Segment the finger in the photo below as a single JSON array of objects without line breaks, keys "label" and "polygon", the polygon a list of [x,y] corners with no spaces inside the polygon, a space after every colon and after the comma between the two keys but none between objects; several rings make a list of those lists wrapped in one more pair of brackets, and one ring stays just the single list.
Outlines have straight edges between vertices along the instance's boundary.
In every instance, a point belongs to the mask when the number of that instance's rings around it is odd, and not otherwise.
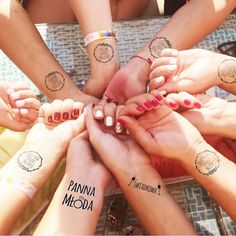
[{"label": "finger", "polygon": [[74,119],[75,117],[75,119],[79,117],[79,115],[83,112],[84,108],[84,104],[79,102],[74,102],[73,105],[73,109],[72,114],[71,114]]},{"label": "finger", "polygon": [[24,118],[27,119],[32,122],[34,122],[38,116],[38,112],[34,109],[28,109],[22,108],[21,107],[20,112],[22,118],[20,119]]},{"label": "finger", "polygon": [[47,124],[52,125],[53,121],[53,112],[51,104],[47,103],[46,103],[42,105],[40,109],[40,117],[44,118],[44,122]]},{"label": "finger", "polygon": [[20,100],[28,98],[35,98],[36,100],[36,96],[35,92],[34,92],[31,90],[20,90],[9,94],[10,99],[13,101]]},{"label": "finger", "polygon": [[62,118],[62,113],[63,113],[62,109],[63,105],[63,101],[58,99],[54,100],[51,104],[52,114],[53,122],[58,123],[63,121]]},{"label": "finger", "polygon": [[73,110],[73,102],[75,102],[71,99],[65,99],[63,102],[61,110],[61,113],[62,121],[66,121],[71,119],[71,115]]},{"label": "finger", "polygon": [[179,108],[179,104],[173,99],[166,97],[163,99],[163,103],[171,109],[173,110],[177,110]]},{"label": "finger", "polygon": [[161,57],[171,57],[172,56],[177,57],[179,53],[179,51],[175,49],[167,48],[165,50],[164,48],[161,52]]},{"label": "finger", "polygon": [[110,127],[112,127],[114,124],[115,117],[116,111],[116,105],[113,103],[107,103],[104,107],[104,115],[105,117],[104,122],[105,126]]},{"label": "finger", "polygon": [[16,107],[19,108],[31,108],[37,110],[39,110],[40,106],[40,102],[36,99],[34,98],[28,98],[21,100],[17,100],[15,103]]},{"label": "finger", "polygon": [[152,90],[156,89],[161,86],[165,83],[165,78],[162,76],[152,79],[149,83],[149,87],[151,91]]},{"label": "finger", "polygon": [[151,68],[152,70],[160,66],[167,65],[176,65],[177,63],[177,58],[172,56],[173,57],[161,57],[153,61],[152,66],[151,64]]},{"label": "finger", "polygon": [[7,88],[8,86],[7,93],[9,94],[16,91],[23,90],[30,90],[29,86],[24,82],[18,82],[14,83],[8,83],[8,84]]},{"label": "finger", "polygon": [[177,65],[163,65],[158,67],[153,70],[152,71],[149,76],[150,79],[152,79],[162,76],[168,77],[173,75],[177,70]]},{"label": "finger", "polygon": [[100,120],[104,119],[104,105],[100,104],[96,105],[95,105],[93,109],[93,115],[95,119]]}]

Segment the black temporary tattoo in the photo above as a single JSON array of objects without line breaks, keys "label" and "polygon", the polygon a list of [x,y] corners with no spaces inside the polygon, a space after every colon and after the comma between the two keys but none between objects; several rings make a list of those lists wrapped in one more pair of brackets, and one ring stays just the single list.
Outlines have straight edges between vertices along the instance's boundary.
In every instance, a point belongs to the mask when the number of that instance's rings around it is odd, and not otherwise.
[{"label": "black temporary tattoo", "polygon": [[65,79],[62,73],[61,73],[57,71],[54,71],[50,73],[45,77],[45,85],[50,91],[55,92],[60,90],[64,87],[65,83]]},{"label": "black temporary tattoo", "polygon": [[139,183],[136,177],[132,177],[132,178],[129,183],[128,186],[132,186],[132,187],[140,189],[146,191],[156,194],[160,195],[161,186],[160,184],[156,184],[158,185],[154,187],[140,182]]},{"label": "black temporary tattoo", "polygon": [[216,172],[219,167],[219,158],[216,153],[208,150],[207,150],[198,154],[195,161],[195,166],[199,173],[203,174],[204,175],[211,175]]},{"label": "black temporary tattoo", "polygon": [[155,38],[151,41],[151,42],[149,46],[149,50],[151,54],[154,58],[159,58],[161,54],[161,51],[166,48],[172,48],[172,46],[169,40],[164,37],[157,37]]},{"label": "black temporary tattoo", "polygon": [[94,55],[95,59],[99,62],[106,63],[110,61],[111,61],[114,56],[114,50],[112,46],[110,44],[106,43],[101,43],[97,45],[94,50]]},{"label": "black temporary tattoo", "polygon": [[37,170],[42,166],[42,162],[43,160],[42,158],[37,152],[33,151],[25,151],[19,155],[17,159],[17,163],[19,166],[19,167],[28,172],[31,172]]},{"label": "black temporary tattoo", "polygon": [[223,81],[224,83],[231,84],[236,83],[236,60],[234,59],[226,59],[222,61],[218,68],[218,75],[222,82]]},{"label": "black temporary tattoo", "polygon": [[86,185],[81,184],[72,180],[71,180],[67,190],[71,192],[78,193],[82,195],[87,195],[87,199],[83,196],[75,197],[73,193],[66,193],[62,202],[62,205],[66,205],[66,206],[75,208],[77,209],[88,210],[92,211],[93,207],[93,200],[89,200],[88,198],[92,196],[93,198],[95,195],[95,187],[93,187]]}]

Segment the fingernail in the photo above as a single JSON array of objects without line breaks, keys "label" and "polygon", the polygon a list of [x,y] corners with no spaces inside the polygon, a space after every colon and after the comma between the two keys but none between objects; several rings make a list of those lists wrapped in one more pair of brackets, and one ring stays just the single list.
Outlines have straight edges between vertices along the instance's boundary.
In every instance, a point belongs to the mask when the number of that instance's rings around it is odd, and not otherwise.
[{"label": "fingernail", "polygon": [[156,100],[152,100],[151,102],[154,107],[158,106],[159,105],[161,104]]},{"label": "fingernail", "polygon": [[124,126],[126,125],[126,121],[125,121],[122,119],[118,118],[117,121],[119,123]]},{"label": "fingernail", "polygon": [[158,83],[160,83],[164,81],[164,77],[162,76],[160,77],[155,78],[155,82]]},{"label": "fingernail", "polygon": [[78,117],[80,112],[80,109],[76,108],[73,110],[73,115],[74,117]]},{"label": "fingernail", "polygon": [[169,63],[175,65],[177,63],[177,59],[175,58],[170,58],[169,61]]},{"label": "fingernail", "polygon": [[126,134],[129,135],[130,133],[126,128]]},{"label": "fingernail", "polygon": [[48,122],[51,123],[52,121],[52,116],[49,116],[48,118]]},{"label": "fingernail", "polygon": [[177,67],[176,65],[169,65],[168,67],[167,65],[167,70],[170,71],[174,71],[178,68]]},{"label": "fingernail", "polygon": [[117,134],[122,133],[122,127],[120,122],[116,122],[116,124],[114,128],[116,133],[119,133]]},{"label": "fingernail", "polygon": [[166,90],[162,90],[161,92],[160,90],[160,94],[163,96],[164,96],[168,93],[167,92]]},{"label": "fingernail", "polygon": [[25,101],[21,100],[17,101],[16,102],[16,106],[21,107],[25,105]]},{"label": "fingernail", "polygon": [[199,109],[203,106],[198,102],[194,102],[194,106]]},{"label": "fingernail", "polygon": [[96,110],[95,115],[96,118],[103,118],[103,112],[100,110]]},{"label": "fingernail", "polygon": [[54,120],[59,121],[61,118],[61,114],[59,112],[55,112],[54,116]]},{"label": "fingernail", "polygon": [[158,94],[158,95],[154,97],[159,101],[162,101],[163,100],[163,96]]},{"label": "fingernail", "polygon": [[28,109],[20,109],[20,113],[23,115],[25,115],[29,113]]},{"label": "fingernail", "polygon": [[13,89],[7,89],[7,94],[10,95],[10,94],[15,92],[15,90]]},{"label": "fingernail", "polygon": [[178,50],[172,50],[171,53],[173,56],[177,56],[178,54]]},{"label": "fingernail", "polygon": [[185,98],[184,103],[186,106],[189,106],[193,103],[192,102],[190,99],[186,99]]},{"label": "fingernail", "polygon": [[152,105],[151,101],[146,101],[144,104],[144,106],[148,108],[152,108],[153,107],[153,103]]},{"label": "fingernail", "polygon": [[136,108],[136,110],[140,111],[141,112],[145,111],[145,109],[140,105],[139,104]]},{"label": "fingernail", "polygon": [[113,117],[109,116],[108,115],[105,119],[105,125],[109,127],[113,126]]},{"label": "fingernail", "polygon": [[62,116],[64,121],[69,119],[69,113],[68,112],[64,112]]},{"label": "fingernail", "polygon": [[13,100],[15,100],[19,98],[21,96],[17,93],[11,93],[10,96]]},{"label": "fingernail", "polygon": [[171,102],[173,101],[169,102],[168,103],[171,108],[176,108],[177,107],[177,103],[175,102]]}]

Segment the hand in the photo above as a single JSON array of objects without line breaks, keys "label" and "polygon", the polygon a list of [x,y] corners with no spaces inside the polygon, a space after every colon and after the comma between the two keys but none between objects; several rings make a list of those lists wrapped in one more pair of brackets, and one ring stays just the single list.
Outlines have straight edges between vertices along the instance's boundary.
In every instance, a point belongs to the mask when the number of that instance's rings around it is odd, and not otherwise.
[{"label": "hand", "polygon": [[36,119],[38,115],[38,110],[40,106],[40,102],[36,98],[36,94],[23,84],[19,84],[1,83],[0,86],[0,114],[1,112],[0,121],[0,125],[7,128],[17,131],[24,131],[29,128],[30,128],[32,124]]},{"label": "hand", "polygon": [[225,57],[224,55],[214,53],[206,50],[200,49],[194,49],[183,51],[177,51],[173,49],[164,49],[162,53],[161,57],[154,61],[152,65],[152,71],[150,74],[150,89],[158,89],[160,91],[164,90],[168,93],[184,91],[188,92],[192,94],[201,93],[214,86],[219,86],[222,82],[218,75],[218,67],[219,65]]}]

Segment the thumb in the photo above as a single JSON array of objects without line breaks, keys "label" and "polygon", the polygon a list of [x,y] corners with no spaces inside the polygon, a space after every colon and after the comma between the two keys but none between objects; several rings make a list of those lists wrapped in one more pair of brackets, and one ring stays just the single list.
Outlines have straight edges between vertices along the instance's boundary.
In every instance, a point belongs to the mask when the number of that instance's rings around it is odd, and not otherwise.
[{"label": "thumb", "polygon": [[129,132],[133,139],[141,146],[142,146],[145,151],[149,154],[155,154],[155,147],[156,143],[151,134],[143,128],[135,118],[128,116],[120,116],[118,120]]}]

